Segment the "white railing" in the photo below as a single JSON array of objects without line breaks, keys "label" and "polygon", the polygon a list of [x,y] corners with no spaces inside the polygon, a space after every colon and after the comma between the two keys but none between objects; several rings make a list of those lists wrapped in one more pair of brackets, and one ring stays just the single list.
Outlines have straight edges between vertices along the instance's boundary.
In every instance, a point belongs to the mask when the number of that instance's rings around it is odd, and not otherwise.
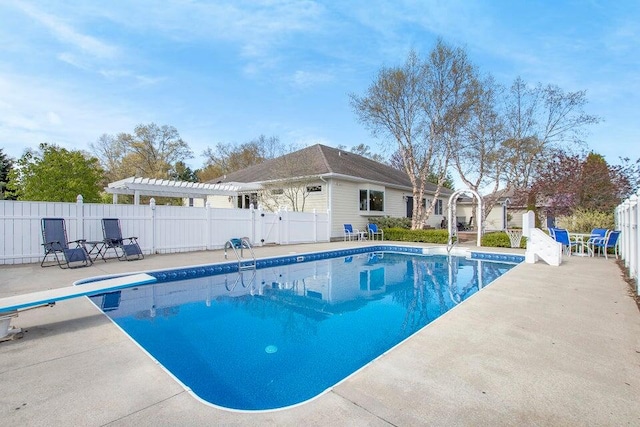
[{"label": "white railing", "polygon": [[47,217],[65,218],[68,240],[84,239],[90,241],[103,240],[101,218],[120,218],[123,236],[136,236],[145,254],[185,252],[209,249],[221,249],[230,238],[247,237],[253,245],[328,242],[330,238],[328,213],[313,213],[281,211],[275,213],[254,209],[227,209],[204,207],[160,206],[153,202],[149,205],[84,204],[80,195],[75,203],[0,201],[0,264],[17,264],[37,262],[43,257],[41,226],[41,219]]},{"label": "white railing", "polygon": [[640,189],[638,193],[633,195],[617,207],[615,211],[616,221],[616,227],[621,231],[619,244],[620,254],[625,266],[628,271],[629,277],[635,280],[636,295],[640,295],[640,287],[638,286],[640,258],[640,252],[638,246],[640,239],[640,229],[638,226],[640,223],[640,209],[639,205],[640,199]]}]

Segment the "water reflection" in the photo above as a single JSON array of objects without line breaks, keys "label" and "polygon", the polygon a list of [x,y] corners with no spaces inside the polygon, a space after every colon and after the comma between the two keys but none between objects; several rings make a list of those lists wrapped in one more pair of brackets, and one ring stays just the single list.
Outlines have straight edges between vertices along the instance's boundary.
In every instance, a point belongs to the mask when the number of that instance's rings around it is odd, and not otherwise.
[{"label": "water reflection", "polygon": [[129,288],[92,298],[124,330],[174,375],[201,398],[215,404],[237,409],[266,409],[291,405],[310,398],[336,383],[412,334],[513,266],[446,256],[410,256],[405,254],[375,253],[365,255],[280,266],[265,269]]},{"label": "water reflection", "polygon": [[[373,253],[337,259],[283,266],[138,287],[93,297],[94,302],[115,319],[128,316],[151,321],[159,317],[167,318],[178,315],[182,305],[203,302],[206,307],[214,307],[224,302],[260,318],[270,317],[279,320],[293,336],[299,328],[314,329],[313,322],[320,322],[335,315],[359,310],[369,302],[388,298],[391,303],[402,306],[405,312],[401,327],[402,331],[415,331],[473,294],[509,269],[513,265],[443,255],[410,257],[402,254]],[[298,317],[312,322],[300,321]],[[284,306],[289,311],[281,311]]]}]

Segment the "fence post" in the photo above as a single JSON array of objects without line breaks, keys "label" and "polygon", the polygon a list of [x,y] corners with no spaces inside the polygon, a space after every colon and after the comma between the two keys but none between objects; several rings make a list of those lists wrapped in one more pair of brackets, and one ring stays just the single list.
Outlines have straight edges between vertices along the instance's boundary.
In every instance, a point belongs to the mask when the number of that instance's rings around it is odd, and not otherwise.
[{"label": "fence post", "polygon": [[626,268],[630,269],[630,259],[632,255],[630,241],[633,230],[632,225],[632,217],[633,203],[632,198],[628,198],[623,204],[624,208],[624,223],[625,227],[622,231],[620,238],[622,238],[622,244],[624,244],[624,250],[627,255],[624,264]]},{"label": "fence post", "polygon": [[620,204],[616,207],[615,218],[615,228],[621,230],[621,234],[619,238],[619,248],[621,256],[626,266],[627,261],[626,260],[629,255],[628,253],[628,249],[624,241],[624,234],[629,232],[626,229],[625,217],[626,215],[625,206],[626,200]]},{"label": "fence post", "polygon": [[636,201],[630,213],[631,224],[631,228],[629,231],[629,243],[631,251],[629,257],[631,260],[631,266],[629,269],[629,276],[635,280],[636,288],[636,295],[640,295],[640,288],[638,285],[638,271],[640,268],[640,196],[640,189],[638,192],[630,197]]},{"label": "fence post", "polygon": [[155,198],[151,198],[150,200],[151,218],[151,227],[152,231],[151,236],[152,236],[151,241],[151,254],[155,254],[156,252],[156,220],[155,216],[156,204]]},{"label": "fence post", "polygon": [[211,243],[213,239],[212,232],[213,228],[211,222],[212,222],[211,215],[211,204],[208,199],[205,204],[206,214],[205,237],[206,239],[205,246],[207,250],[212,250],[212,245]]},{"label": "fence post", "polygon": [[79,194],[76,199],[76,234],[73,240],[85,239],[84,230],[84,223],[83,200],[83,196]]},{"label": "fence post", "polygon": [[632,234],[633,245],[634,249],[634,257],[635,269],[630,276],[635,279],[636,295],[640,296],[640,288],[638,279],[639,275],[640,265],[640,247],[639,249],[640,241],[640,190],[637,191],[636,198],[636,204],[635,209],[632,215],[634,217],[635,229]]},{"label": "fence post", "polygon": [[280,225],[281,239],[283,244],[290,244],[289,219],[289,215],[288,208],[289,207],[285,206],[281,216],[282,220],[279,221]]},{"label": "fence post", "polygon": [[[253,204],[250,204],[250,211],[251,233],[251,238],[250,240],[254,246],[258,241],[256,237],[256,213]],[[264,217],[262,214],[262,206],[258,206],[258,210],[260,213],[259,217],[261,222],[260,227],[260,233],[264,235]],[[264,242],[261,238],[258,245],[263,246]]]},{"label": "fence post", "polygon": [[634,194],[629,198],[628,219],[628,229],[624,238],[625,244],[627,248],[626,250],[628,257],[624,264],[628,266],[630,276],[634,278],[637,270],[637,243],[636,239],[637,221],[637,215],[634,214],[638,208],[638,197]]},{"label": "fence post", "polygon": [[315,207],[313,210],[313,242],[316,243],[318,242],[318,217]]}]

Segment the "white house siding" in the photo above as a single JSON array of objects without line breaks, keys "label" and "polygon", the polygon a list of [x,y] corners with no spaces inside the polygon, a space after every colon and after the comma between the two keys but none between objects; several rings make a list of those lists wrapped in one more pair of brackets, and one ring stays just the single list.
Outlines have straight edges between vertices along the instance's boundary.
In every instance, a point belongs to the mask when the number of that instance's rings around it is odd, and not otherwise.
[{"label": "white house siding", "polygon": [[397,217],[406,217],[407,203],[405,199],[406,196],[410,195],[410,192],[406,191],[401,191],[396,189],[392,189],[387,187],[385,190],[385,209],[384,216]]},{"label": "white house siding", "polygon": [[330,229],[332,239],[344,236],[343,225],[347,223],[351,224],[355,228],[362,230],[366,228],[367,221],[365,216],[360,215],[359,208],[359,191],[361,186],[357,183],[339,180],[331,180],[332,189],[331,190],[331,211],[330,216],[332,224]]},{"label": "white house siding", "polygon": [[[490,212],[488,214],[486,219],[484,228],[486,231],[497,230],[504,230],[504,222],[503,205],[494,205]],[[515,224],[511,223],[511,227]],[[521,220],[520,225],[521,227]]]},{"label": "white house siding", "polygon": [[[438,199],[442,200],[442,214],[435,212],[435,206],[426,222],[425,226],[432,227],[437,229],[441,228],[442,218],[447,216],[447,210],[448,198],[439,197]],[[428,210],[433,200],[433,197],[429,197],[427,194],[426,201],[426,206]]]},{"label": "white house siding", "polygon": [[[207,200],[210,204],[211,207],[216,208],[235,208],[236,206],[235,201],[235,197],[231,197],[231,200],[229,200],[229,196],[223,195],[215,195],[213,196],[208,196]],[[199,199],[199,205],[195,204],[196,200],[194,200],[194,206],[201,206],[205,202],[201,199]]]},{"label": "white house siding", "polygon": [[309,193],[305,201],[304,212],[313,212],[315,208],[317,213],[326,213],[328,206],[328,183],[324,182],[317,182],[310,185],[319,186],[322,188],[320,192],[313,192]]},{"label": "white house siding", "polygon": [[[507,210],[508,214],[511,218],[508,224],[510,228],[522,228],[523,220],[523,215],[528,211],[524,208],[512,208]],[[541,220],[544,225],[546,218],[540,215]]]},{"label": "white house siding", "polygon": [[[405,196],[409,195],[410,191],[403,191],[387,187],[376,185],[338,180],[331,180],[333,186],[331,194],[332,199],[331,206],[332,211],[330,217],[332,218],[331,233],[331,238],[342,238],[344,234],[343,229],[343,225],[347,223],[360,230],[365,230],[368,221],[368,217],[384,216],[397,217],[406,217],[406,205]],[[364,211],[359,211],[359,191],[362,189],[381,190],[385,193],[385,199],[384,203],[385,209],[383,212]]]},{"label": "white house siding", "polygon": [[[501,204],[497,204],[492,207],[483,224],[486,231],[504,230],[503,217],[503,208]],[[472,215],[472,205],[466,203],[464,204],[458,204],[456,208],[457,212],[456,213],[457,217],[465,217],[467,222],[468,222]],[[516,215],[513,215],[513,212],[509,212],[513,217],[512,221],[509,224],[510,227],[521,227],[521,218],[518,226],[516,219]],[[474,221],[474,226],[476,226],[478,222]],[[490,208],[485,207],[485,210]],[[474,199],[474,205],[476,203]]]}]

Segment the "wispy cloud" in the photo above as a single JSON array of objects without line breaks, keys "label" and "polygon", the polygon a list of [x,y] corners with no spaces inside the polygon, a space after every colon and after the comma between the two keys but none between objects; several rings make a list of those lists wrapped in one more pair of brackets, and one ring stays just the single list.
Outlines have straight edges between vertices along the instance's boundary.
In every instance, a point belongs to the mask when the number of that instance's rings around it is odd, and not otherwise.
[{"label": "wispy cloud", "polygon": [[298,70],[291,76],[290,80],[294,87],[303,88],[314,86],[318,84],[324,84],[330,82],[334,80],[334,76],[327,72],[316,72],[308,71]]},{"label": "wispy cloud", "polygon": [[[91,13],[103,13],[105,18],[122,26],[128,31],[136,33],[151,33],[158,37],[186,46],[199,45],[214,47],[222,45],[235,47],[230,53],[244,60],[240,68],[248,75],[257,76],[262,72],[277,69],[288,55],[287,47],[300,41],[300,37],[307,37],[311,34],[324,31],[323,25],[327,19],[325,7],[318,2],[294,0],[274,1],[257,1],[253,0],[235,1],[195,2],[169,1],[163,2],[162,7],[158,7],[156,1],[139,1],[125,4],[117,10],[112,9],[100,11],[94,5]],[[310,44],[307,49],[313,50],[314,46]]]},{"label": "wispy cloud", "polygon": [[[353,116],[346,94],[365,90],[382,66],[401,64],[410,48],[427,55],[438,36],[451,44],[464,47],[483,72],[493,73],[497,80],[507,85],[519,74],[528,82],[556,83],[568,91],[586,89],[596,114],[607,113],[607,130],[638,128],[631,125],[640,86],[640,37],[637,23],[640,7],[632,0],[606,3],[584,2],[579,9],[571,2],[546,2],[543,8],[528,2],[469,0],[354,0],[347,2],[316,0],[114,0],[109,3],[81,0],[0,0],[0,140],[31,147],[45,141],[82,145],[95,140],[100,134],[130,131],[136,124],[152,121],[174,125],[187,136],[192,135],[195,153],[209,143],[246,141],[260,134],[278,135],[284,143],[376,144]],[[605,144],[612,151],[621,144]]]},{"label": "wispy cloud", "polygon": [[118,48],[95,37],[81,33],[59,18],[51,14],[45,12],[25,2],[11,2],[11,4],[48,29],[53,36],[61,42],[75,49],[79,50],[84,54],[93,56],[102,59],[114,59],[118,54]]},{"label": "wispy cloud", "polygon": [[129,108],[121,104],[117,109],[109,106],[111,102],[102,97],[95,97],[95,93],[80,93],[67,85],[52,87],[48,81],[32,77],[4,74],[0,74],[0,93],[4,94],[0,107],[0,138],[7,153],[14,157],[19,157],[25,147],[35,148],[39,144],[44,142],[55,143],[71,149],[87,149],[89,143],[94,141],[102,133],[115,133],[132,129],[136,123]]}]

